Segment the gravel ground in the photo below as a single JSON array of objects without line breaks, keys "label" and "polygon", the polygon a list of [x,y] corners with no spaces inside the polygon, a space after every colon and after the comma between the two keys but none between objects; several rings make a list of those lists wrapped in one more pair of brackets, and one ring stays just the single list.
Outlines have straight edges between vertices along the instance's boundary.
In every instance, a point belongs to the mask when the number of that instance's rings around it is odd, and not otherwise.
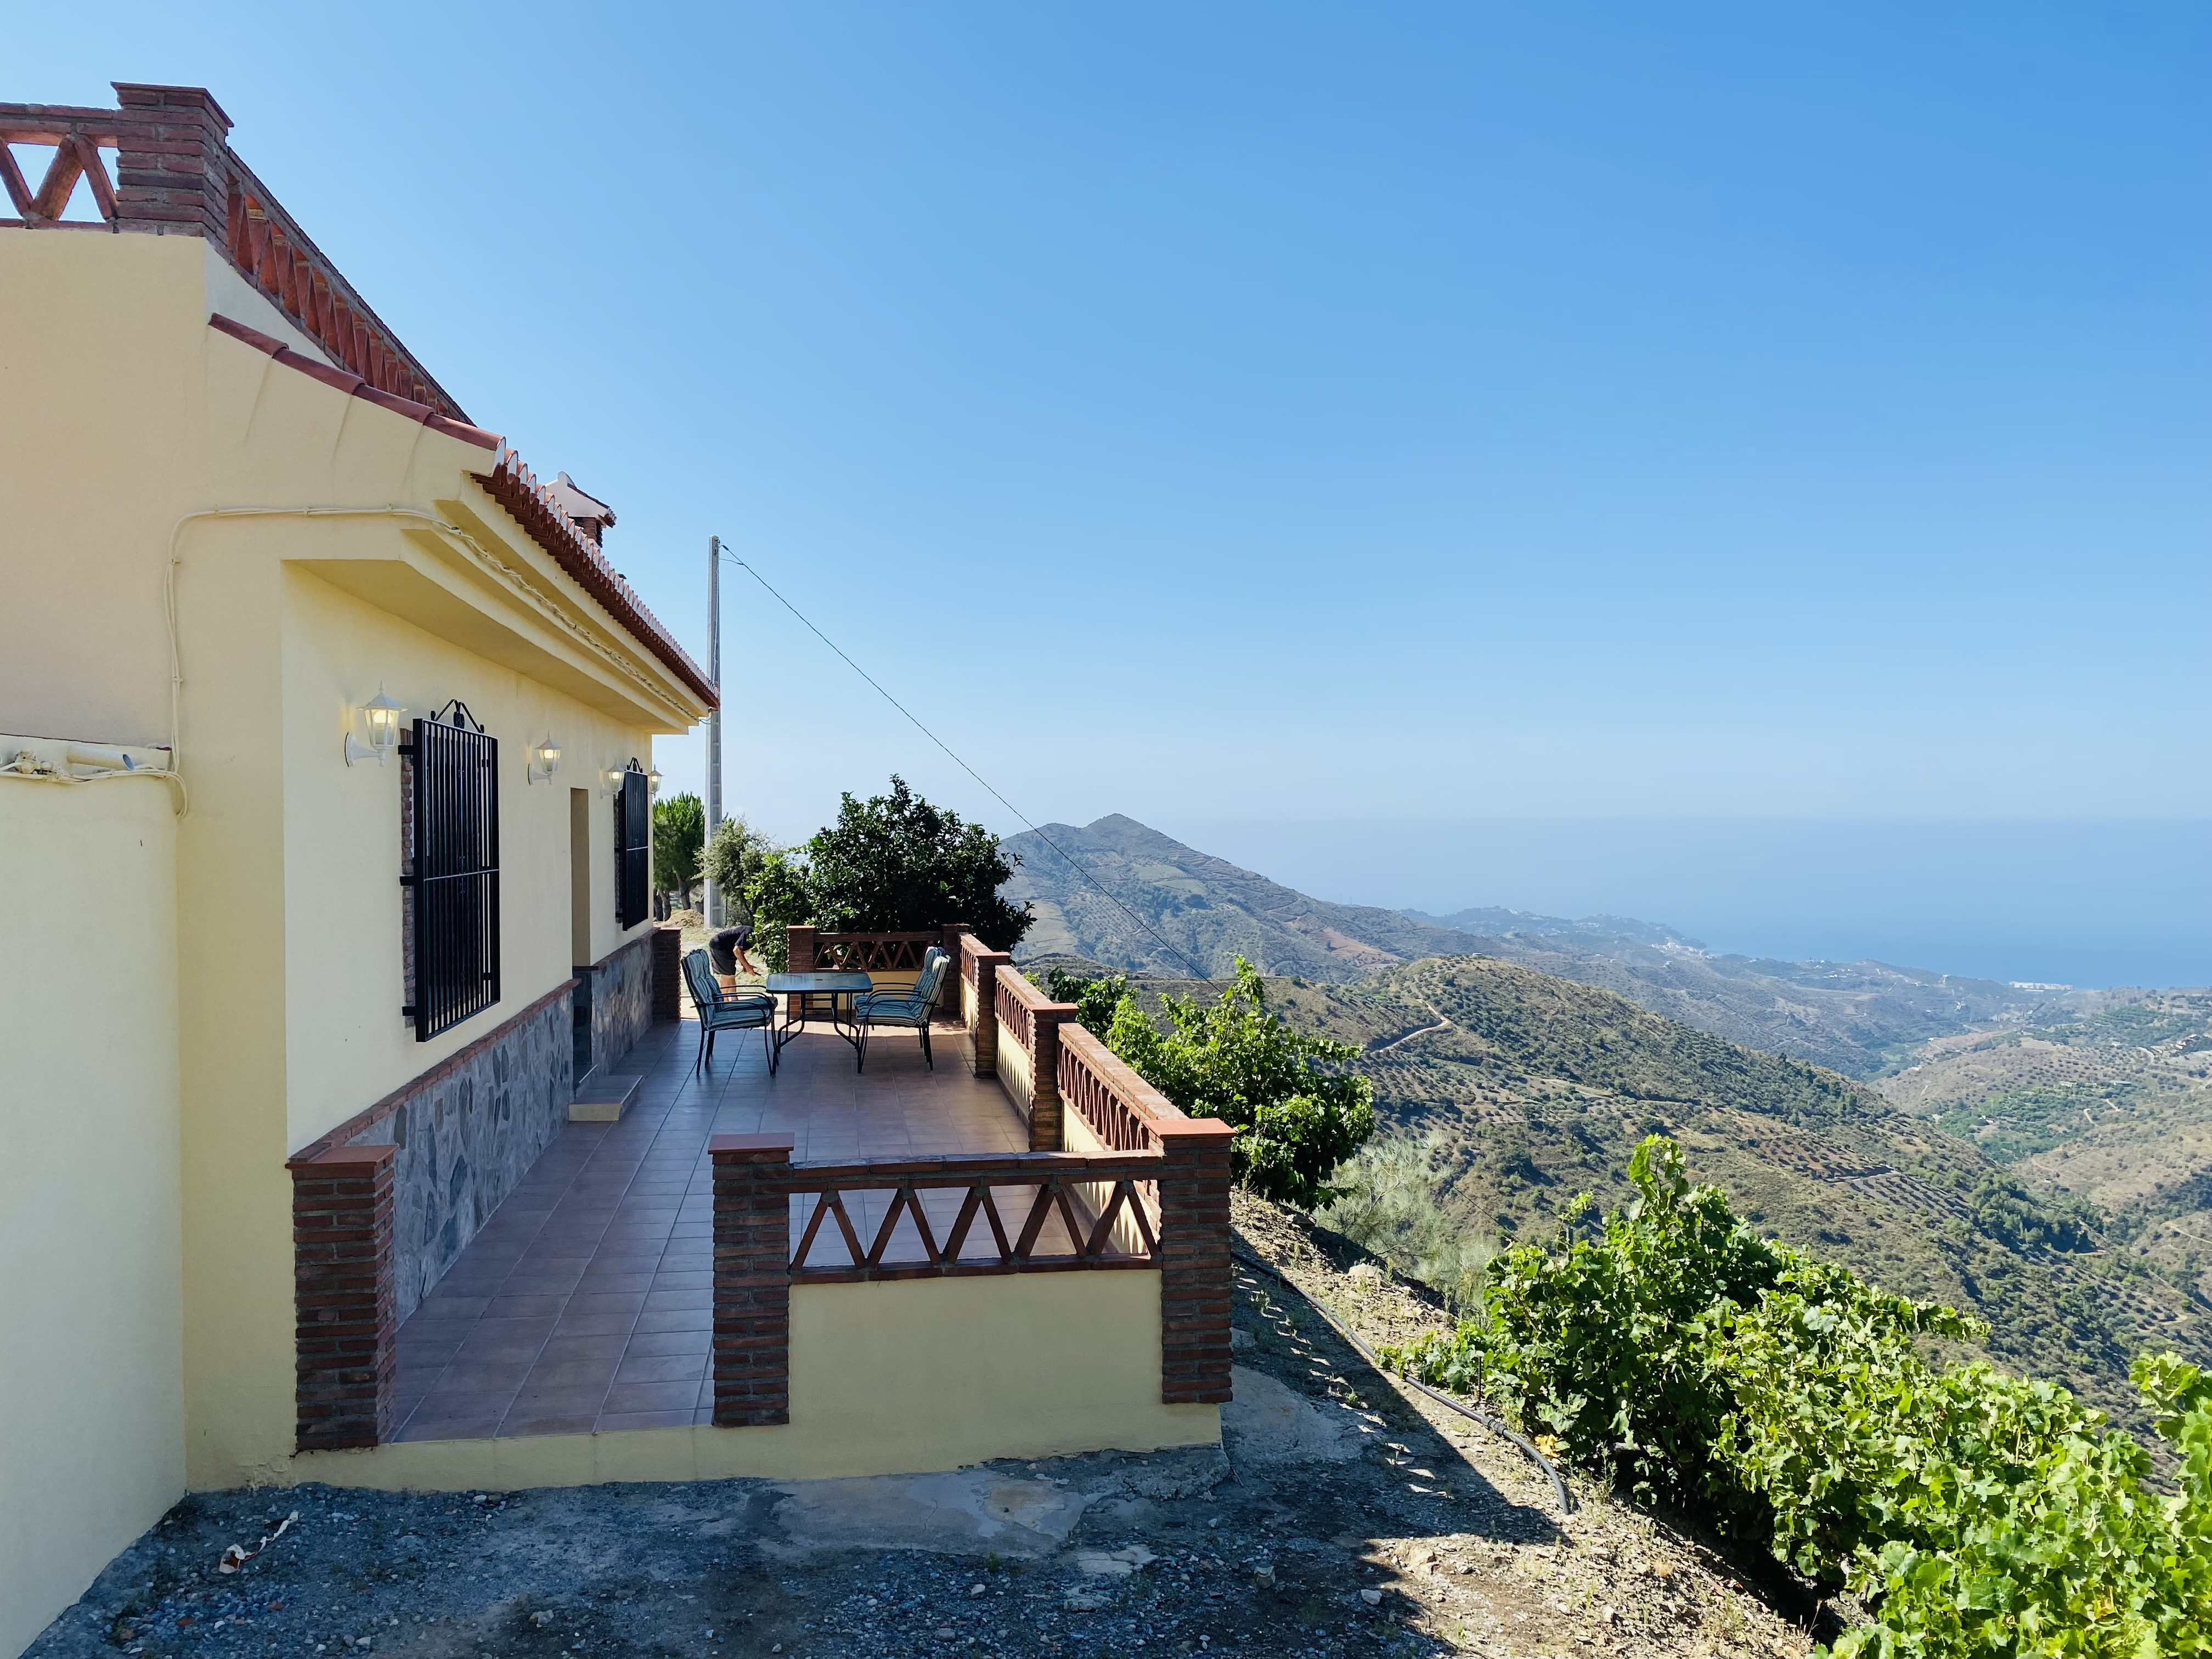
[{"label": "gravel ground", "polygon": [[[1243,1245],[1288,1273],[1298,1288],[1242,1268],[1235,1316],[1240,1397],[1226,1450],[1146,1457],[1113,1454],[1007,1465],[923,1481],[634,1485],[498,1493],[392,1495],[310,1486],[189,1497],[125,1553],[29,1650],[30,1659],[124,1655],[440,1656],[784,1655],[807,1659],[933,1655],[1029,1659],[1188,1655],[1322,1659],[1381,1654],[1802,1656],[1810,1644],[1790,1585],[1753,1584],[1711,1545],[1591,1491],[1562,1525],[1548,1481],[1506,1443],[1370,1371],[1315,1314],[1316,1298],[1373,1340],[1437,1322],[1421,1292],[1350,1266],[1293,1216],[1239,1200]],[[228,1576],[217,1566],[234,1544],[252,1556]]]}]

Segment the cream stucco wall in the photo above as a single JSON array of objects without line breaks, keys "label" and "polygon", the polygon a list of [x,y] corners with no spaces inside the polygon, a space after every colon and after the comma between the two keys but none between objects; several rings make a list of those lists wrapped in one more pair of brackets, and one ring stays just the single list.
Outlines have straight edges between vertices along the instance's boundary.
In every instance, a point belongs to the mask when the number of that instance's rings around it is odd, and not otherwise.
[{"label": "cream stucco wall", "polygon": [[[74,928],[70,973],[96,962],[102,989],[85,1007],[163,1003],[142,1030],[166,1031],[182,1152],[171,1137],[169,1272],[181,1281],[183,1311],[169,1310],[172,1352],[181,1344],[182,1423],[163,1467],[204,1487],[280,1476],[293,1448],[293,1273],[287,1155],[565,981],[570,966],[568,788],[594,788],[592,940],[599,956],[616,949],[611,805],[596,793],[596,769],[649,754],[652,732],[684,729],[699,713],[696,696],[599,608],[474,481],[493,452],[325,384],[208,325],[211,310],[311,349],[197,237],[0,234],[0,729],[145,744],[171,739],[173,661],[178,753],[191,807],[167,832],[175,933],[162,975],[116,954],[149,947],[136,916],[118,929]],[[400,1018],[398,769],[343,765],[343,720],[382,678],[413,713],[460,696],[501,740],[502,1001],[427,1044]],[[554,788],[522,786],[523,750],[551,730],[567,751]],[[0,957],[24,962],[27,922],[0,914]],[[49,1104],[67,1118],[84,1089],[67,1073]],[[79,1431],[103,1432],[106,1401],[85,1394]],[[9,1472],[0,1513],[24,1509]],[[177,1383],[149,1372],[147,1401]]]},{"label": "cream stucco wall", "polygon": [[4,561],[7,603],[0,607],[0,730],[139,743],[167,741],[169,728],[168,659],[161,610],[161,549],[191,493],[184,482],[201,467],[204,401],[198,369],[204,351],[204,251],[196,238],[0,233],[0,561]]},{"label": "cream stucco wall", "polygon": [[8,875],[0,987],[0,1653],[16,1653],[184,1490],[176,972],[175,823],[168,787],[150,776],[65,785],[0,777],[0,869]]},{"label": "cream stucco wall", "polygon": [[1159,1277],[1154,1270],[969,1277],[795,1287],[790,1340],[792,1423],[777,1427],[674,1429],[468,1441],[402,1443],[363,1452],[313,1453],[293,1461],[288,1479],[388,1489],[443,1490],[738,1477],[821,1478],[945,1470],[996,1457],[1039,1457],[1107,1449],[1140,1450],[1218,1443],[1218,1407],[1162,1403]]},{"label": "cream stucco wall", "polygon": [[[390,615],[293,566],[284,574],[283,729],[288,1141],[295,1148],[368,1106],[567,980],[572,972],[570,787],[586,787],[592,962],[599,960],[652,924],[625,931],[617,926],[614,805],[599,775],[649,748],[650,735]],[[403,1016],[400,767],[344,763],[342,747],[351,711],[382,684],[411,718],[432,714],[457,697],[500,742],[498,784],[501,885],[501,1001],[492,1009],[424,1043]],[[526,781],[526,750],[550,733],[559,740],[564,759],[551,784]]]}]

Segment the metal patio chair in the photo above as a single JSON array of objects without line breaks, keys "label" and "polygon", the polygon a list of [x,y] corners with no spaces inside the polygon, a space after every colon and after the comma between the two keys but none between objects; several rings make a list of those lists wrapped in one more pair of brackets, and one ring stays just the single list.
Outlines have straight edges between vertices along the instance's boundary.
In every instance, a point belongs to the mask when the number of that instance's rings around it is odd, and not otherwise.
[{"label": "metal patio chair", "polygon": [[691,951],[683,957],[683,971],[701,1024],[701,1042],[694,1069],[696,1073],[703,1066],[710,1069],[714,1036],[724,1030],[757,1029],[763,1032],[764,1052],[773,1073],[775,1057],[769,1036],[775,1006],[774,997],[763,994],[738,994],[723,992],[713,970],[708,951],[702,948]]},{"label": "metal patio chair", "polygon": [[872,1025],[902,1026],[917,1030],[926,1062],[934,1071],[930,1046],[930,1020],[951,957],[942,948],[933,945],[926,952],[915,985],[907,991],[869,992],[854,998],[854,1017],[860,1037],[857,1070],[865,1070],[868,1031]]}]

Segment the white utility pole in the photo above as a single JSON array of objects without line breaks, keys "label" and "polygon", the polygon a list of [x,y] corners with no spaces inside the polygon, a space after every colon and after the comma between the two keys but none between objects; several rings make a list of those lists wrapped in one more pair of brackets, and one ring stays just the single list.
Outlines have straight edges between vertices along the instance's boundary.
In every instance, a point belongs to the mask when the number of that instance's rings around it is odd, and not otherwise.
[{"label": "white utility pole", "polygon": [[[709,676],[715,690],[718,703],[708,718],[708,795],[706,817],[708,842],[709,846],[722,817],[721,726],[720,702],[720,623],[719,596],[720,537],[709,536]],[[718,929],[725,926],[722,896],[717,884],[709,879],[705,887],[706,915],[708,927]]]}]

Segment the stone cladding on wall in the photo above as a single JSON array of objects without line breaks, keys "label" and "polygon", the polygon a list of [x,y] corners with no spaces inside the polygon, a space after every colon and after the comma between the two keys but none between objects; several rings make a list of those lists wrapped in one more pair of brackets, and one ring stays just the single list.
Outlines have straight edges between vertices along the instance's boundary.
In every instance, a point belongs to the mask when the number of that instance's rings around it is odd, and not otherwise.
[{"label": "stone cladding on wall", "polygon": [[588,978],[580,974],[580,997],[588,988],[592,1070],[604,1073],[614,1068],[647,1030],[653,1018],[653,930],[647,928],[590,969]]},{"label": "stone cladding on wall", "polygon": [[338,1145],[357,1147],[393,1146],[392,1286],[397,1322],[404,1322],[566,1124],[574,1091],[571,986],[564,985],[335,1132]]}]

